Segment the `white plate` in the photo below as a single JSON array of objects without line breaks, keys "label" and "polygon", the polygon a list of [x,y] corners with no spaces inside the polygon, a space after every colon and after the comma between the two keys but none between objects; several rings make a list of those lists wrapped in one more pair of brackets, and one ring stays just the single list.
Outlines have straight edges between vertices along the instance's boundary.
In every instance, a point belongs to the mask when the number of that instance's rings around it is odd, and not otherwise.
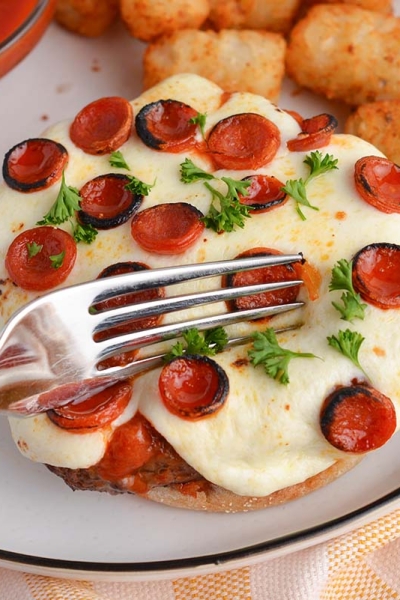
[{"label": "white plate", "polygon": [[[49,575],[87,579],[144,580],[192,575],[245,565],[275,557],[315,544],[352,529],[400,505],[400,438],[398,434],[382,449],[368,456],[357,468],[332,484],[304,498],[284,506],[251,513],[231,515],[194,513],[165,507],[131,496],[113,496],[91,492],[73,492],[59,479],[50,474],[44,466],[30,462],[21,456],[11,440],[7,423],[4,418],[0,424],[0,566]],[[53,25],[32,54],[12,72],[0,80],[0,113],[1,117],[0,158],[13,145],[26,138],[39,135],[48,124],[71,117],[87,103],[101,96],[119,95],[132,99],[141,91],[141,60],[144,46],[130,38],[119,25],[101,39],[89,40],[68,33]],[[280,104],[284,108],[294,108],[307,117],[327,110],[338,116],[342,125],[348,110],[307,93],[293,94],[293,86],[286,81]]]}]

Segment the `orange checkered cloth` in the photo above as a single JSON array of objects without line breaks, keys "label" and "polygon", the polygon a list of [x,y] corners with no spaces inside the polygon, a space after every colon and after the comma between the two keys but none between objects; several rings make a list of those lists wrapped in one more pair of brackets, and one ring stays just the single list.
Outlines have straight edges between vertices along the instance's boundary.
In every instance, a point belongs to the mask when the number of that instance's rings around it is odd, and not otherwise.
[{"label": "orange checkered cloth", "polygon": [[400,599],[400,508],[350,533],[307,549],[251,566],[229,571],[223,571],[207,575],[161,581],[138,582],[78,581],[41,576],[0,568],[0,600],[379,600]]}]

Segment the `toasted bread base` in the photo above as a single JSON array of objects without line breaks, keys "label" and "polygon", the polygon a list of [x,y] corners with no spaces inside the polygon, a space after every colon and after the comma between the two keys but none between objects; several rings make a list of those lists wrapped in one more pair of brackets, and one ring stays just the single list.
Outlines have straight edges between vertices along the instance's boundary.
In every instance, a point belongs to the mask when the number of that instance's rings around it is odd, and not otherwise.
[{"label": "toasted bread base", "polygon": [[[362,457],[353,455],[339,460],[327,469],[301,483],[279,490],[267,496],[260,497],[250,496],[241,496],[204,480],[185,483],[176,483],[163,486],[155,486],[139,496],[172,507],[198,511],[234,513],[261,509],[286,503],[292,500],[298,499],[332,482],[353,468],[361,461]],[[96,477],[92,469],[82,470],[84,469],[74,470],[46,465],[52,472],[60,477],[74,490],[81,490],[104,491],[112,494],[123,493],[132,493],[128,488],[124,488],[121,484],[115,486]]]}]

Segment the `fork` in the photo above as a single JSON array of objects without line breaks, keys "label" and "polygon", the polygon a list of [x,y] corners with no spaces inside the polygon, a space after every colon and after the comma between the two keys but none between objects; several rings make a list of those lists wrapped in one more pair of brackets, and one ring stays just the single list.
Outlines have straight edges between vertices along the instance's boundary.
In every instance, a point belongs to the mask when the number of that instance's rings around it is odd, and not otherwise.
[{"label": "fork", "polygon": [[[213,277],[250,269],[301,262],[304,258],[300,254],[270,255],[147,270],[100,279],[55,290],[33,300],[14,313],[0,334],[0,412],[25,415],[35,414],[72,402],[79,402],[120,380],[162,364],[163,353],[136,360],[126,365],[103,368],[105,360],[120,353],[138,349],[176,338],[192,327],[203,330],[274,315],[299,308],[303,303],[299,302],[224,313],[170,323],[113,337],[99,340],[99,333],[130,321],[173,312],[206,304],[230,300],[244,296],[300,285],[302,280],[267,283],[240,287],[215,289],[115,307],[101,311],[95,310],[101,302],[142,290],[171,285],[201,278]],[[249,336],[229,340],[228,345],[243,343]]]}]

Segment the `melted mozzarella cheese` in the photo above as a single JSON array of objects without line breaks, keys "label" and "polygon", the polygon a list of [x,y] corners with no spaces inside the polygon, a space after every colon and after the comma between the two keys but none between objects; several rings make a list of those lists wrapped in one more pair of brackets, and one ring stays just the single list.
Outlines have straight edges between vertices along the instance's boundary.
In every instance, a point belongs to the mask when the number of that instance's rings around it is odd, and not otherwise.
[{"label": "melted mozzarella cheese", "polygon": [[[95,278],[104,267],[116,262],[130,260],[143,262],[152,267],[232,258],[253,247],[271,247],[286,253],[300,252],[323,276],[319,299],[311,302],[303,289],[304,309],[276,317],[273,323],[277,326],[303,322],[302,328],[280,335],[279,342],[294,351],[314,353],[318,358],[297,358],[289,365],[290,383],[286,386],[267,377],[261,367],[254,368],[239,361],[247,356],[247,347],[236,347],[214,357],[226,371],[230,384],[229,396],[223,409],[215,415],[195,422],[186,421],[169,413],[159,398],[157,372],[146,373],[135,380],[133,392],[134,405],[172,445],[183,458],[207,479],[239,494],[261,496],[303,481],[327,468],[344,455],[325,440],[318,425],[321,403],[337,384],[346,384],[364,375],[352,363],[329,346],[326,338],[346,327],[331,302],[340,298],[341,292],[328,292],[332,268],[339,259],[350,259],[363,246],[376,242],[400,243],[400,214],[387,215],[366,204],[356,192],[353,178],[354,164],[361,156],[382,154],[365,141],[348,135],[334,135],[330,144],[320,151],[338,158],[338,168],[312,181],[307,189],[309,201],[319,209],[302,208],[307,220],[299,219],[293,200],[270,212],[252,215],[243,229],[221,235],[207,229],[199,241],[181,256],[159,256],[143,251],[131,237],[129,222],[113,230],[101,231],[92,246],[79,245],[77,262],[66,284],[71,284]],[[281,131],[281,145],[273,161],[257,171],[275,176],[283,182],[307,176],[308,170],[303,161],[307,153],[287,151],[286,141],[298,135],[299,127],[293,118],[263,98],[243,93],[232,94],[221,106],[222,91],[212,83],[193,75],[171,77],[132,102],[135,113],[144,105],[160,98],[176,98],[207,114],[207,129],[226,116],[242,112],[257,112],[274,121]],[[147,183],[157,182],[143,202],[142,209],[163,202],[190,202],[206,214],[211,201],[210,194],[201,182],[186,185],[180,181],[180,165],[187,156],[207,171],[209,166],[205,159],[194,153],[170,154],[147,149],[134,133],[120,149],[135,176]],[[78,435],[57,428],[43,415],[30,419],[10,419],[12,434],[21,451],[33,460],[73,468],[86,467],[96,463],[104,453],[110,434],[100,430],[90,434]],[[400,310],[378,310],[369,304],[364,321],[358,321],[355,327],[365,338],[359,358],[373,385],[391,398],[398,413],[400,409],[400,375],[398,371]],[[3,185],[0,189],[3,230],[0,246],[0,276],[7,291],[0,299],[0,320],[5,321],[13,311],[34,296],[11,285],[4,267],[4,257],[9,243],[20,230],[32,227],[49,209],[56,197],[58,186],[31,194],[19,194]],[[100,174],[121,171],[110,167],[107,156],[98,157],[86,155],[70,142],[67,121],[46,130],[45,135],[63,144],[71,154],[65,176],[67,184],[79,188],[88,180]],[[175,288],[173,293],[217,287],[218,281],[199,280]],[[224,304],[186,310],[180,319],[226,310]],[[247,332],[261,326],[247,323],[230,328],[233,334]],[[250,171],[222,171],[214,174],[239,179]],[[216,181],[212,184],[223,190],[224,183]],[[167,315],[164,322],[177,318]],[[133,412],[132,405],[124,419]]]}]

